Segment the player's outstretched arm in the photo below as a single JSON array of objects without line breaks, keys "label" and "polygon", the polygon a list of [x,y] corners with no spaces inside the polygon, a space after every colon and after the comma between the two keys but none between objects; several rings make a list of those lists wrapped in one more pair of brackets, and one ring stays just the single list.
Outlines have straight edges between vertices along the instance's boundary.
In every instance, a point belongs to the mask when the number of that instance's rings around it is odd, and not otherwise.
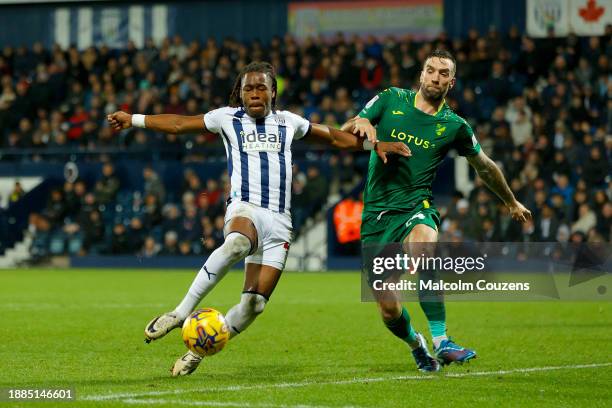
[{"label": "player's outstretched arm", "polygon": [[476,171],[485,184],[500,198],[509,209],[512,217],[517,221],[524,222],[531,218],[531,212],[518,201],[516,199],[513,193],[507,183],[500,168],[481,150],[478,154],[466,157],[468,161]]},{"label": "player's outstretched arm", "polygon": [[315,143],[324,144],[332,146],[342,150],[375,150],[378,156],[386,163],[387,161],[387,154],[398,154],[406,157],[410,157],[411,153],[408,147],[403,142],[375,142],[373,143],[366,139],[344,131],[328,127],[328,126],[317,124],[311,124],[310,136],[306,140]]},{"label": "player's outstretched arm", "polygon": [[132,115],[122,111],[118,111],[111,114],[107,115],[107,119],[112,127],[116,130],[126,129],[132,127],[136,127],[147,128],[155,131],[174,134],[189,133],[196,133],[206,131],[203,118],[203,115],[187,116],[170,114],[148,115]]}]

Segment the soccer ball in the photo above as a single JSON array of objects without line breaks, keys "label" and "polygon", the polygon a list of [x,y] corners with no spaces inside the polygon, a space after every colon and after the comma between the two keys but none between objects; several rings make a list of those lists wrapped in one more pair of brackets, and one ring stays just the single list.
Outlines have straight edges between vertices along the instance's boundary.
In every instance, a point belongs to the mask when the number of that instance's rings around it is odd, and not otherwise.
[{"label": "soccer ball", "polygon": [[230,333],[224,317],[219,311],[211,308],[205,308],[194,311],[185,321],[182,328],[182,337],[184,342],[188,349],[201,356],[210,356],[222,350],[228,341]]}]

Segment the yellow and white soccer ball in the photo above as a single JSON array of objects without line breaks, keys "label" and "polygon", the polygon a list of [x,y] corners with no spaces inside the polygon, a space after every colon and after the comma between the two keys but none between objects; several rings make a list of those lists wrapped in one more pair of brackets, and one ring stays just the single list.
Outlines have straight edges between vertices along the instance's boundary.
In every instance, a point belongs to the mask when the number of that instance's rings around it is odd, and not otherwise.
[{"label": "yellow and white soccer ball", "polygon": [[182,337],[184,342],[188,349],[201,356],[210,356],[222,350],[228,341],[230,333],[228,326],[223,315],[217,310],[209,308],[195,310],[185,321],[182,328]]}]

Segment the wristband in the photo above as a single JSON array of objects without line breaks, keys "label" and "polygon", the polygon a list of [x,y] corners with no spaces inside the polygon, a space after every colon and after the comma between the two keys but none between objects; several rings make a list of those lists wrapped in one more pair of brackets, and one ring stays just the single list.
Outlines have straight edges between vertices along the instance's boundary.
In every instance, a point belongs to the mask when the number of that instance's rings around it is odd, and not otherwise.
[{"label": "wristband", "polygon": [[363,143],[363,150],[368,151],[374,150],[378,142],[374,143],[373,143],[367,139],[365,139]]},{"label": "wristband", "polygon": [[131,119],[131,123],[133,127],[145,128],[145,116],[147,115],[137,114],[133,114]]}]

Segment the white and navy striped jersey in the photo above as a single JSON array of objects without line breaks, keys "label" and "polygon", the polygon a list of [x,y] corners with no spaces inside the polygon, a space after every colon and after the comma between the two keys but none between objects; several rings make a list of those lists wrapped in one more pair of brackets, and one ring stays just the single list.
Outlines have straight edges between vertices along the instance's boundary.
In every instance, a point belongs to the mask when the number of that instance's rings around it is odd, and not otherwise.
[{"label": "white and navy striped jersey", "polygon": [[225,145],[228,163],[228,171],[231,182],[231,190],[229,201],[240,200],[281,213],[290,213],[292,177],[292,165],[291,146],[293,141],[303,138],[310,131],[310,124],[306,119],[287,111],[273,111],[264,118],[256,119],[249,117],[243,108],[224,107],[204,114],[204,123],[208,130],[221,136]]}]

